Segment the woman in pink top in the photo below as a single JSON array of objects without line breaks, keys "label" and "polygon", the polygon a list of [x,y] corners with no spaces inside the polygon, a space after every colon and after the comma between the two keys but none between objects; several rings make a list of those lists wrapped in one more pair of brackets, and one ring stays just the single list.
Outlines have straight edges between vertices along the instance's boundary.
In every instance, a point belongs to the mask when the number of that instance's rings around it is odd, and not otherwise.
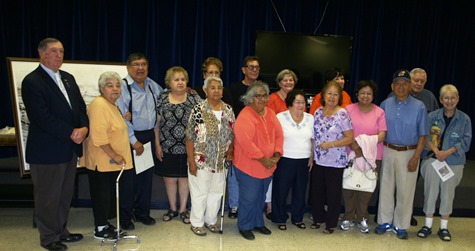
[{"label": "woman in pink top", "polygon": [[271,231],[264,226],[262,210],[264,206],[265,196],[267,190],[277,163],[283,153],[283,133],[280,123],[275,114],[272,110],[266,107],[269,95],[269,90],[268,85],[259,81],[248,87],[245,95],[241,97],[245,107],[241,111],[235,123],[234,128],[235,137],[234,146],[234,155],[233,164],[236,172],[236,176],[239,186],[239,202],[238,221],[237,223],[239,231],[244,238],[250,240],[255,238],[252,232],[254,230],[267,235],[271,234]]},{"label": "woman in pink top", "polygon": [[[362,134],[369,135],[377,135],[378,139],[377,147],[376,160],[376,168],[378,172],[381,166],[383,147],[382,143],[386,135],[387,128],[385,114],[383,110],[372,102],[377,89],[376,84],[372,81],[363,80],[358,83],[355,91],[358,102],[345,107],[349,114],[352,122],[354,135],[355,138]],[[361,232],[368,233],[370,230],[367,224],[367,220],[369,216],[368,211],[368,205],[373,193],[343,189],[343,196],[345,207],[345,213],[344,218],[339,227],[343,230],[347,230],[354,225],[354,220],[358,223],[357,225]],[[357,158],[363,155],[360,147],[356,141],[352,143],[351,147],[355,152]]]}]

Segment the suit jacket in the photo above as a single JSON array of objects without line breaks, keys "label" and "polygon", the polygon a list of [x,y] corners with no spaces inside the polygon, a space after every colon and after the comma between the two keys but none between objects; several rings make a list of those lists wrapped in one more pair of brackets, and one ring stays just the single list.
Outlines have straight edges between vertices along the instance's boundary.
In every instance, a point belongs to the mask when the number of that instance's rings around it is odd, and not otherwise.
[{"label": "suit jacket", "polygon": [[66,99],[56,83],[40,65],[39,67],[25,77],[22,83],[22,96],[28,117],[30,122],[26,148],[26,162],[33,164],[57,164],[67,162],[71,160],[74,152],[78,157],[82,157],[82,144],[76,144],[70,138],[74,128],[89,127],[89,122],[86,111],[86,106],[74,77],[69,73],[60,70],[61,77],[70,100],[71,106],[68,103]]}]

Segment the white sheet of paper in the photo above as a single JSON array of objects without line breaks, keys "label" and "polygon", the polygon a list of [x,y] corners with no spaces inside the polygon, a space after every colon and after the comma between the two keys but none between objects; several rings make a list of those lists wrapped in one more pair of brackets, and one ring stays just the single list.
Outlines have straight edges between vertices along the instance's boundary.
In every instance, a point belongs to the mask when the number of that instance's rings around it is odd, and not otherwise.
[{"label": "white sheet of paper", "polygon": [[453,176],[454,176],[454,174],[452,170],[448,164],[445,161],[441,162],[439,160],[435,160],[432,164],[433,167],[439,176],[442,180],[444,182]]},{"label": "white sheet of paper", "polygon": [[144,152],[139,156],[136,155],[136,151],[135,150],[133,151],[134,157],[134,164],[136,172],[136,174],[138,174],[154,166],[153,158],[152,154],[151,143],[149,142],[143,145],[144,149]]}]

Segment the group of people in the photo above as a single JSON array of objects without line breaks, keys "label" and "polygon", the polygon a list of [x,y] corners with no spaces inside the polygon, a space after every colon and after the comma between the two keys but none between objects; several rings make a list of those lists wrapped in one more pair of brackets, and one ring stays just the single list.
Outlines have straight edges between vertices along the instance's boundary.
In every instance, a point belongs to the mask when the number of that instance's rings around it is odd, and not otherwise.
[{"label": "group of people", "polygon": [[[197,92],[188,87],[188,73],[183,67],[175,66],[167,70],[165,77],[166,90],[148,77],[148,60],[144,54],[132,53],[127,60],[127,76],[122,78],[115,72],[105,72],[99,76],[98,87],[100,94],[86,107],[74,77],[59,69],[63,61],[64,49],[60,40],[46,37],[38,46],[40,66],[22,81],[22,95],[30,123],[26,152],[35,189],[35,218],[40,234],[40,245],[49,250],[67,250],[66,242],[80,241],[84,236],[68,232],[67,222],[78,158],[82,157],[80,164],[87,168],[94,220],[94,237],[98,239],[116,238],[120,231],[107,221],[120,216],[120,230],[133,230],[137,221],[150,226],[157,222],[150,215],[153,173],[163,177],[170,208],[162,217],[163,222],[177,217],[190,226],[192,233],[201,236],[219,231],[217,216],[227,186],[229,218],[237,218],[238,231],[247,240],[255,239],[254,232],[268,235],[272,233],[265,225],[263,212],[281,230],[287,230],[287,198],[291,189],[291,223],[302,230],[306,228],[303,218],[307,208],[306,191],[310,180],[309,201],[313,222],[310,228],[317,229],[324,225],[324,233],[331,234],[337,226],[346,231],[356,223],[361,232],[368,233],[368,204],[373,193],[343,189],[343,172],[349,161],[349,156],[355,156],[351,163],[374,163],[376,171],[380,173],[379,198],[376,233],[395,232],[398,238],[406,239],[411,219],[414,194],[421,159],[421,174],[424,179],[424,200],[425,224],[416,235],[422,238],[431,235],[436,202],[440,192],[442,220],[438,234],[442,240],[450,241],[451,237],[447,224],[452,209],[455,187],[459,184],[471,140],[471,122],[467,115],[456,108],[459,98],[457,89],[452,84],[441,87],[439,100],[443,107],[428,114],[424,99],[436,106],[435,96],[423,88],[428,75],[422,69],[398,70],[395,74],[391,86],[393,93],[378,107],[373,101],[378,87],[371,81],[359,81],[355,91],[357,103],[352,104],[350,96],[344,90],[345,79],[340,69],[326,71],[326,83],[321,92],[315,97],[308,113],[306,93],[295,88],[298,80],[294,71],[285,68],[275,77],[279,90],[271,94],[267,84],[258,80],[260,67],[258,57],[246,56],[242,65],[244,79],[225,88],[221,75],[224,67],[219,59],[212,57],[206,59],[202,66],[204,85]],[[455,175],[443,182],[432,165],[436,161],[444,161]],[[120,215],[116,215],[115,182],[121,169],[125,171],[120,181]],[[133,160],[151,154],[154,163],[147,167],[136,167]],[[345,212],[342,222],[338,224],[343,197]],[[187,205],[191,196],[191,212]]]}]

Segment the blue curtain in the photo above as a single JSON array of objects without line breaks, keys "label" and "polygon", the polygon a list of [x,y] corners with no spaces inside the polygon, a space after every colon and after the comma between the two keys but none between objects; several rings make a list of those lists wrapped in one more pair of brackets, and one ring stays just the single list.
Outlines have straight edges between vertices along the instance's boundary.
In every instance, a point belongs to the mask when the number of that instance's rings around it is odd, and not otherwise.
[{"label": "blue curtain", "polygon": [[[473,16],[475,4],[471,1],[462,5],[454,1],[437,2],[426,0],[413,1],[345,0],[324,1],[288,0],[135,0],[15,0],[11,1],[0,1],[0,57],[37,57],[36,46],[43,37],[55,37],[61,40],[65,48],[65,59],[99,61],[125,61],[129,53],[137,51],[143,52],[150,58],[150,77],[162,84],[166,69],[179,64],[189,71],[191,86],[200,86],[202,81],[201,64],[207,56],[216,56],[222,60],[225,68],[222,77],[226,84],[242,79],[241,64],[245,56],[254,54],[256,31],[270,31],[315,34],[353,35],[352,69],[345,69],[349,78],[347,89],[352,95],[355,82],[362,79],[374,79],[379,86],[379,93],[375,103],[381,102],[390,91],[392,73],[400,68],[423,67],[428,73],[428,82],[425,87],[438,95],[438,90],[443,84],[454,83],[461,93],[459,108],[475,119],[475,107],[471,97],[475,95],[473,86],[475,58],[475,22]],[[13,120],[6,62],[0,59],[0,127],[14,124]],[[473,149],[469,156],[475,158]]]}]

